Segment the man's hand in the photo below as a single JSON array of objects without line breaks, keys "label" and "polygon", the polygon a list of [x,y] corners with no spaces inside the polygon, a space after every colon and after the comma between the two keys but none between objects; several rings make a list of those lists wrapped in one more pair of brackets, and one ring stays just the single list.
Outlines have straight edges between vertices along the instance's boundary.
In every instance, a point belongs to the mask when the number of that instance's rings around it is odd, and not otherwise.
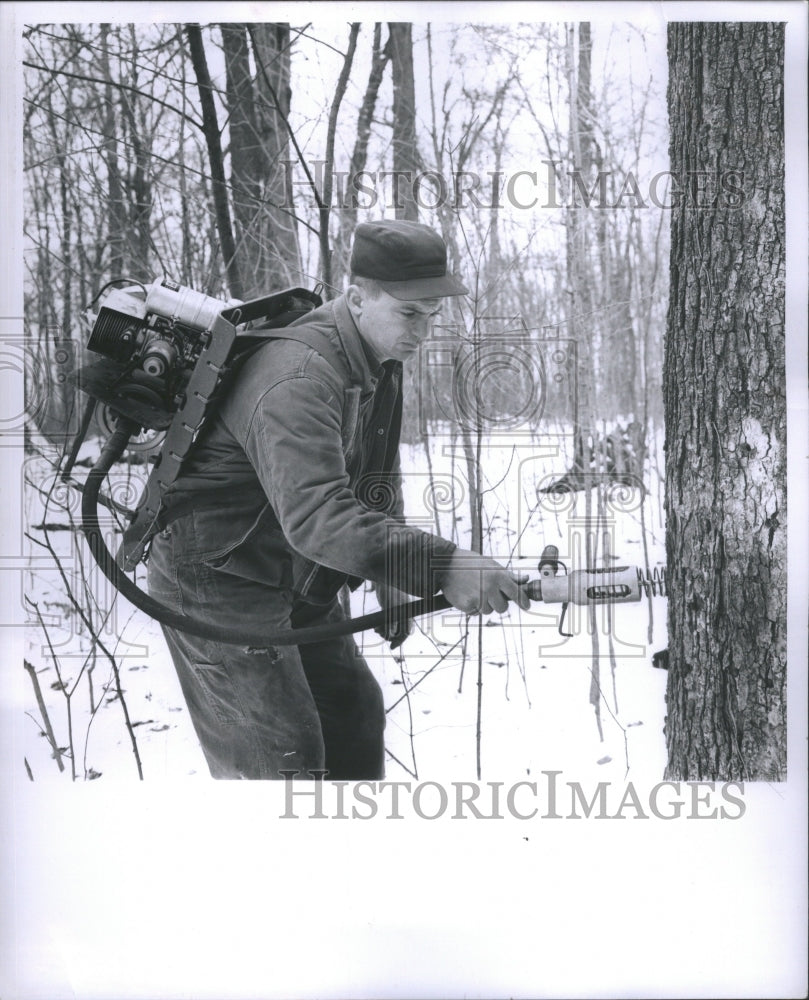
[{"label": "man's hand", "polygon": [[[384,625],[375,629],[377,633],[390,643],[390,647],[393,651],[398,648],[412,632],[414,628],[413,619],[407,619],[399,622],[389,621]],[[411,598],[401,591],[382,583],[376,582],[374,588],[378,600],[383,611],[401,604],[410,602]]]},{"label": "man's hand", "polygon": [[449,566],[443,575],[442,592],[452,606],[468,614],[488,614],[494,611],[500,613],[505,611],[510,600],[515,600],[524,611],[530,607],[530,601],[523,585],[529,580],[527,575],[513,573],[494,560],[470,551],[457,549],[453,555]]}]

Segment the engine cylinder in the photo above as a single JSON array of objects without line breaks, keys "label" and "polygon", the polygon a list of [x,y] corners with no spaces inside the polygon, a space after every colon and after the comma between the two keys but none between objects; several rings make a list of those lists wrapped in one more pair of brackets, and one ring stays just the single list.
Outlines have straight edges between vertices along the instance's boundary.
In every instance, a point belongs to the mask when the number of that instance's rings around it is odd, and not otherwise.
[{"label": "engine cylinder", "polygon": [[142,324],[140,320],[112,309],[101,308],[87,344],[88,349],[114,360],[125,363],[130,359],[136,348]]},{"label": "engine cylinder", "polygon": [[194,330],[203,331],[210,329],[219,314],[227,306],[223,301],[180,285],[174,286],[165,282],[150,285],[146,300],[146,310],[186,326]]}]

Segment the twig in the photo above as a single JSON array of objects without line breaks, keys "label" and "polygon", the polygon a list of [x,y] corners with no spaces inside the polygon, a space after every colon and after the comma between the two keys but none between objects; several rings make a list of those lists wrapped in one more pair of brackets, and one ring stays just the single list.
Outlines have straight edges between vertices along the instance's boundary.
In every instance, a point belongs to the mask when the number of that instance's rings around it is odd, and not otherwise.
[{"label": "twig", "polygon": [[123,91],[128,91],[139,95],[176,113],[182,118],[201,130],[203,129],[203,124],[192,116],[182,111],[176,107],[150,94],[144,92],[133,86],[110,80],[106,80],[82,74],[74,73],[68,71],[35,64],[22,60],[22,66],[57,76],[64,76],[92,83],[97,83],[105,86],[108,85]]},{"label": "twig", "polygon": [[415,682],[394,702],[386,708],[386,714],[390,713],[401,701],[408,697],[410,693],[426,679],[441,663],[445,659],[453,652],[458,645],[462,643],[464,638],[462,635],[449,649]]},{"label": "twig", "polygon": [[477,686],[476,721],[476,769],[477,779],[481,780],[481,754],[482,732],[482,704],[483,682],[483,640],[482,615],[478,614],[478,663]]},{"label": "twig", "polygon": [[414,740],[414,731],[412,705],[410,695],[413,688],[407,688],[407,677],[404,665],[404,654],[399,658],[400,674],[405,691],[408,711],[408,728],[412,762],[413,766],[413,775],[417,780],[418,776],[418,768],[416,758]]},{"label": "twig", "polygon": [[71,698],[72,692],[68,692],[66,684],[62,679],[59,662],[52,644],[49,631],[42,617],[38,604],[26,596],[26,601],[34,607],[40,626],[44,633],[50,654],[53,661],[60,689],[66,701],[67,709],[68,739],[68,745],[71,762],[71,776],[74,782],[76,778],[75,765],[75,752],[73,742],[72,707]]},{"label": "twig", "polygon": [[62,753],[58,746],[44,701],[34,666],[28,661],[24,659],[24,667],[31,679],[34,689],[36,699],[42,718],[42,722],[46,736],[54,752],[54,755],[60,772],[64,772],[64,766],[61,759]]},{"label": "twig", "polygon": [[603,700],[605,706],[612,719],[621,731],[623,736],[625,754],[626,774],[630,772],[630,764],[628,750],[628,738],[626,728],[622,726],[610,707],[600,685],[592,666],[588,666],[591,676],[591,680],[598,692],[600,699]]},{"label": "twig", "polygon": [[143,781],[143,771],[136,738],[129,715],[128,709],[120,682],[119,669],[114,657],[95,630],[92,623],[87,614],[76,598],[65,573],[64,568],[47,535],[45,541],[33,540],[47,549],[51,555],[64,585],[66,595],[88,632],[91,640],[102,652],[110,662],[115,678],[127,730],[129,734],[138,773],[139,779]]},{"label": "twig", "polygon": [[418,776],[405,765],[391,750],[386,747],[386,753],[407,773],[412,777],[417,780]]}]

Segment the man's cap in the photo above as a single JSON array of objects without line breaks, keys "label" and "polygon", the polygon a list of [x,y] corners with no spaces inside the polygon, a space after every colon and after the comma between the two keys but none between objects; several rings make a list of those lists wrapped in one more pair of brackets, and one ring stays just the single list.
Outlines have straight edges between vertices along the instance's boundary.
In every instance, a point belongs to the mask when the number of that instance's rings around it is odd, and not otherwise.
[{"label": "man's cap", "polygon": [[458,279],[447,273],[447,250],[443,239],[435,230],[423,224],[399,220],[362,223],[355,229],[350,271],[355,275],[375,280],[391,296],[405,301],[463,295],[469,291]]}]

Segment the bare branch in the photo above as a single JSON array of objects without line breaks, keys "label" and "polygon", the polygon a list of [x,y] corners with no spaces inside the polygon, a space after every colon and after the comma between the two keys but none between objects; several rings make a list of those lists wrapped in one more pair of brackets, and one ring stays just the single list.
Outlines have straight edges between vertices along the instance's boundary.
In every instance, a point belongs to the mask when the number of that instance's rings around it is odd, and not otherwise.
[{"label": "bare branch", "polygon": [[132,92],[140,95],[155,103],[173,111],[182,118],[204,132],[204,123],[173,105],[135,87],[116,81],[110,81],[86,75],[35,64],[23,60],[22,65],[35,70],[53,75],[63,76],[99,84],[103,86],[108,84],[115,89]]}]

